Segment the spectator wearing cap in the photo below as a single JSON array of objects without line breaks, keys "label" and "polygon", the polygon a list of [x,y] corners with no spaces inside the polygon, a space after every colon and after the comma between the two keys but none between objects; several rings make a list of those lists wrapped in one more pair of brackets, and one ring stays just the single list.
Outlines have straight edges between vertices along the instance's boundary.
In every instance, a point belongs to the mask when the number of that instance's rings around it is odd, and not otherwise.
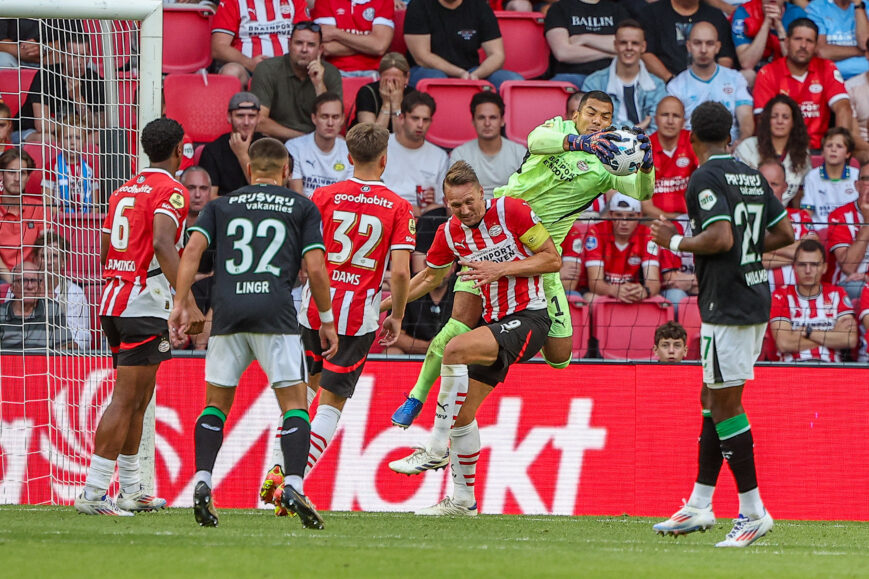
[{"label": "spectator wearing cap", "polygon": [[311,117],[315,97],[328,91],[343,96],[341,74],[334,65],[322,61],[322,34],[320,25],[310,21],[296,23],[293,29],[288,54],[266,60],[258,66],[252,81],[251,91],[259,97],[262,107],[258,128],[265,135],[284,141],[312,132],[314,128]]},{"label": "spectator wearing cap", "polygon": [[659,294],[661,285],[658,247],[652,240],[648,227],[639,223],[642,213],[640,201],[617,192],[610,201],[607,219],[590,227],[584,246],[585,263],[589,286],[589,294],[585,297],[590,301],[596,296],[612,297],[626,303],[635,303]]},{"label": "spectator wearing cap", "polygon": [[204,146],[200,160],[200,166],[206,170],[210,177],[212,198],[224,195],[248,184],[245,169],[249,161],[248,152],[250,145],[265,135],[255,131],[261,114],[261,104],[257,96],[249,92],[238,92],[230,99],[227,116],[232,130]]}]

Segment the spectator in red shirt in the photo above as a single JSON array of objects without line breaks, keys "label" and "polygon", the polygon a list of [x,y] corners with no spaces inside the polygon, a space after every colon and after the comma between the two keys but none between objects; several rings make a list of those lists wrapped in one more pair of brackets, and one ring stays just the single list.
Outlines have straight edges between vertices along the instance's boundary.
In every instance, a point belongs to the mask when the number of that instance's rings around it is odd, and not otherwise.
[{"label": "spectator in red shirt", "polygon": [[811,149],[820,149],[821,140],[830,124],[831,111],[835,116],[835,125],[850,129],[853,123],[851,106],[843,78],[832,61],[817,57],[818,26],[808,18],[798,18],[788,26],[788,34],[785,44],[787,56],[775,60],[760,70],[754,87],[754,112],[759,115],[768,101],[777,94],[786,93],[799,104],[809,132]]},{"label": "spectator in red shirt", "polygon": [[655,115],[655,120],[658,130],[650,135],[656,174],[654,192],[651,199],[641,203],[645,215],[656,218],[662,215],[670,219],[686,213],[685,192],[690,176],[699,165],[690,143],[690,132],[683,129],[685,122],[685,109],[680,100],[673,96],[667,96],[659,102]]},{"label": "spectator in red shirt", "polygon": [[585,223],[577,221],[567,235],[561,245],[562,253],[562,267],[560,271],[560,278],[567,294],[580,295],[582,288],[587,287],[582,260],[583,256],[583,247],[587,230]]},{"label": "spectator in red shirt", "polygon": [[[796,250],[801,240],[809,238],[818,239],[812,220],[811,214],[806,210],[786,207],[787,212],[794,231],[795,242],[788,246],[763,254],[764,267],[770,272],[770,285],[771,291],[783,286],[796,284],[792,265]],[[767,181],[776,197],[784,203],[783,198],[788,188],[784,166],[778,161],[774,159],[767,159],[757,168]]]},{"label": "spectator in red shirt", "polygon": [[308,20],[308,8],[305,0],[221,0],[212,23],[211,51],[212,57],[221,67],[219,73],[238,77],[242,87],[246,87],[257,65],[265,59],[283,55],[289,51],[289,40],[295,23]]},{"label": "spectator in red shirt", "polygon": [[12,147],[11,137],[14,129],[12,118],[11,109],[0,99],[0,154]]},{"label": "spectator in red shirt", "polygon": [[778,349],[784,362],[801,361],[841,362],[841,357],[837,350],[853,348],[857,342],[857,330],[852,303],[843,289],[821,281],[827,267],[825,249],[819,241],[809,239],[801,242],[796,251],[793,264],[796,274],[797,285],[781,287],[773,293],[770,320],[770,327]]},{"label": "spectator in red shirt", "polygon": [[616,298],[626,303],[635,303],[660,293],[660,267],[658,259],[658,247],[651,239],[648,227],[638,222],[642,215],[640,202],[618,192],[611,199],[609,205],[609,219],[591,227],[585,241],[585,265],[587,272],[590,294],[586,297],[590,301],[596,295]]},{"label": "spectator in red shirt", "polygon": [[394,7],[393,0],[369,0],[365,2],[358,2],[354,0],[318,0],[315,4],[311,16],[313,21],[321,25],[323,37],[322,41],[323,55],[326,60],[338,68],[343,76],[374,76],[378,68],[380,59],[390,47],[394,32]]},{"label": "spectator in red shirt", "polygon": [[8,283],[12,281],[11,270],[17,263],[33,260],[36,240],[43,231],[44,225],[43,201],[41,197],[23,195],[23,188],[30,171],[34,166],[34,161],[27,152],[14,148],[0,155],[0,177],[3,183],[3,189],[0,195],[0,279]]},{"label": "spectator in red shirt", "polygon": [[852,299],[857,299],[864,284],[869,266],[869,210],[869,163],[863,163],[855,183],[858,193],[858,198],[832,212],[829,217],[830,223],[828,241],[828,248],[835,261],[836,267],[833,281],[845,289]]},{"label": "spectator in red shirt", "polygon": [[860,303],[860,310],[857,314],[860,324],[860,346],[858,356],[858,361],[864,363],[869,362],[869,340],[866,339],[869,334],[869,282],[866,282],[863,287]]}]

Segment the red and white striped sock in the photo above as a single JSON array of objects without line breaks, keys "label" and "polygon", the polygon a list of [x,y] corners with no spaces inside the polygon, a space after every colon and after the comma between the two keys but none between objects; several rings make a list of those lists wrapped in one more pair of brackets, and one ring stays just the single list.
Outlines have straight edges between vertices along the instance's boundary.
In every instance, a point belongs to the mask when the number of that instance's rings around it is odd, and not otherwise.
[{"label": "red and white striped sock", "polygon": [[342,412],[335,407],[324,404],[319,405],[315,416],[311,423],[311,435],[307,466],[305,470],[305,477],[311,471],[333,437],[335,433]]},{"label": "red and white striped sock", "polygon": [[473,506],[476,502],[474,490],[475,485],[476,467],[480,455],[481,447],[479,432],[476,419],[466,426],[453,428],[450,434],[451,446],[451,468],[454,486],[453,500],[459,505],[467,507]]},{"label": "red and white striped sock", "polygon": [[448,449],[451,428],[458,413],[456,403],[458,394],[462,393],[461,401],[463,402],[468,389],[468,374],[467,365],[461,364],[441,364],[441,383],[437,401],[437,405],[433,427],[426,448],[431,454],[439,456],[445,455]]}]

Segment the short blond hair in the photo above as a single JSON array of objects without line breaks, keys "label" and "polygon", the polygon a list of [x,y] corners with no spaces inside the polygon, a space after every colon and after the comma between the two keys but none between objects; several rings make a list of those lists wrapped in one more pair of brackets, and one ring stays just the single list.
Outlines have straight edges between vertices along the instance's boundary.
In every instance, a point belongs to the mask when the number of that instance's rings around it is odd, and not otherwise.
[{"label": "short blond hair", "polygon": [[451,166],[446,174],[443,185],[445,190],[449,187],[458,186],[468,184],[480,185],[479,180],[472,166],[468,163],[464,161],[457,161]]},{"label": "short blond hair", "polygon": [[405,73],[405,74],[409,73],[410,67],[408,62],[404,55],[397,52],[387,52],[382,58],[379,65],[379,72],[382,73],[391,68],[395,68]]},{"label": "short blond hair", "polygon": [[272,174],[281,171],[288,162],[289,154],[284,144],[273,138],[261,138],[253,143],[249,149],[249,156],[252,173],[260,174]]},{"label": "short blond hair", "polygon": [[387,149],[389,136],[388,130],[373,123],[360,123],[351,128],[347,133],[345,141],[350,155],[355,163],[364,164],[372,162],[379,158]]}]

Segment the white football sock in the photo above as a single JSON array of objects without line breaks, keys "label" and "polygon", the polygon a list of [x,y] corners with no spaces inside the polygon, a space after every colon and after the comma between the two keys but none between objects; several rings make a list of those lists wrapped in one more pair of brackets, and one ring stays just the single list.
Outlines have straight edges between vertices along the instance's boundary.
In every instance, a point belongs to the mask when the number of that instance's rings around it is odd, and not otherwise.
[{"label": "white football sock", "polygon": [[453,499],[459,506],[472,507],[476,502],[474,490],[475,482],[476,465],[479,458],[481,447],[479,432],[476,420],[465,426],[453,428],[450,434],[451,445],[450,452],[451,469],[454,486]]},{"label": "white football sock", "polygon": [[305,471],[305,477],[314,466],[332,439],[336,430],[341,415],[341,411],[332,406],[324,404],[320,404],[314,418],[311,422],[310,444],[307,465]]},{"label": "white football sock", "polygon": [[295,489],[300,495],[304,495],[303,484],[303,480],[301,476],[295,475],[289,475],[285,477],[285,486],[288,485]]},{"label": "white football sock", "polygon": [[132,494],[139,491],[141,486],[139,459],[138,454],[130,455],[119,454],[117,458],[117,463],[119,479],[121,490],[125,495]]},{"label": "white football sock", "polygon": [[212,485],[212,473],[204,470],[200,470],[195,473],[194,478],[194,488],[200,482],[205,482],[209,489],[213,488]]},{"label": "white football sock", "polygon": [[739,494],[739,512],[750,519],[755,520],[761,518],[765,513],[765,509],[759,493],[759,488],[752,489],[754,490]]},{"label": "white football sock", "polygon": [[310,407],[317,393],[317,390],[313,389],[309,386],[306,388],[307,402],[307,408],[311,408]]},{"label": "white football sock", "polygon": [[706,508],[711,505],[713,496],[715,490],[715,486],[706,485],[695,482],[693,490],[687,504],[689,506],[697,508]]},{"label": "white football sock", "polygon": [[114,473],[116,461],[107,459],[94,454],[92,457],[90,466],[88,470],[84,492],[86,500],[97,500],[107,493],[108,487],[110,486]]},{"label": "white football sock", "polygon": [[442,456],[447,453],[451,429],[456,413],[456,399],[459,392],[466,394],[468,389],[468,374],[467,365],[461,364],[441,364],[441,382],[437,400],[437,405],[434,423],[426,448],[433,455]]},{"label": "white football sock", "polygon": [[283,415],[281,415],[273,438],[272,455],[272,461],[273,465],[279,465],[283,471],[283,453],[281,445],[281,436],[283,419]]}]

